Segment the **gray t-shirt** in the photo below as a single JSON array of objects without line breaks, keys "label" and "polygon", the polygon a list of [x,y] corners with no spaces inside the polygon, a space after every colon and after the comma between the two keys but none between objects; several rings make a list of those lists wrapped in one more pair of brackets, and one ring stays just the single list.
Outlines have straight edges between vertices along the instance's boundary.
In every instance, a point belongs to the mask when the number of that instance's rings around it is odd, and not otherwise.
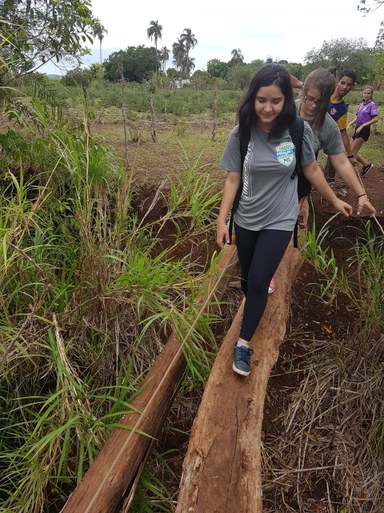
[{"label": "gray t-shirt", "polygon": [[328,155],[332,155],[344,152],[344,145],[341,137],[340,130],[337,124],[327,111],[324,124],[320,132],[313,130],[314,140],[314,148],[316,156],[321,148]]},{"label": "gray t-shirt", "polygon": [[[298,211],[297,176],[292,177],[296,165],[295,148],[288,130],[279,140],[269,138],[269,134],[262,132],[258,127],[253,127],[244,163],[243,180],[243,190],[234,220],[239,226],[254,231],[269,229],[292,231],[297,220]],[[240,141],[238,135],[238,125],[231,132],[220,163],[221,170],[241,172]],[[308,123],[304,121],[304,128],[301,163],[302,167],[316,160],[313,148],[313,133]]]},{"label": "gray t-shirt", "polygon": [[[337,124],[330,114],[327,112],[325,117],[324,124],[320,132],[314,130],[311,121],[307,121],[311,127],[313,132],[314,142],[314,147],[315,155],[317,155],[321,149],[328,155],[332,155],[344,152],[344,145],[343,141],[341,137],[340,130]],[[300,101],[296,102],[298,113],[300,110]]]}]

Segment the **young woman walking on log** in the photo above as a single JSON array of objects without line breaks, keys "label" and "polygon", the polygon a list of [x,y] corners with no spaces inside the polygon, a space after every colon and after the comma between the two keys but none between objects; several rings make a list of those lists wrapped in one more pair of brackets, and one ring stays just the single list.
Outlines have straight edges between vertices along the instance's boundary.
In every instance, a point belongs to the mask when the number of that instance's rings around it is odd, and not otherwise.
[{"label": "young woman walking on log", "polygon": [[[289,72],[280,64],[266,64],[258,71],[252,80],[238,113],[238,124],[231,132],[225,148],[220,167],[227,172],[217,224],[217,243],[221,249],[231,241],[227,221],[238,190],[242,183],[241,195],[234,217],[234,226],[241,271],[242,289],[246,297],[242,324],[239,339],[234,348],[233,371],[245,377],[250,373],[251,339],[257,328],[266,307],[269,285],[290,241],[298,217],[298,176],[295,172],[295,147],[291,138],[289,128],[294,125],[297,114]],[[352,206],[338,198],[328,184],[316,160],[313,148],[313,133],[308,123],[304,122],[304,129],[301,153],[301,169],[307,179],[333,207],[347,217],[352,213]],[[240,152],[241,142],[244,138],[249,141],[243,166]]]}]

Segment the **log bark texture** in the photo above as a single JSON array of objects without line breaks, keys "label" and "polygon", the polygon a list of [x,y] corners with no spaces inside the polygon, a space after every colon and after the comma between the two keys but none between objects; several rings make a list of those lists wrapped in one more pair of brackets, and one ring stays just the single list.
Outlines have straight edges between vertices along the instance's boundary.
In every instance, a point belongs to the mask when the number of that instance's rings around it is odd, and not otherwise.
[{"label": "log bark texture", "polygon": [[176,513],[262,513],[261,445],[263,412],[267,386],[271,371],[279,355],[279,348],[284,338],[290,309],[290,291],[302,262],[297,249],[290,245],[287,250],[277,272],[277,287],[275,292],[269,296],[267,307],[260,324],[251,342],[251,346],[254,350],[252,357],[252,373],[245,378],[234,373],[232,367],[233,347],[239,335],[243,304],[239,310],[217,356],[206,387],[198,413],[195,419],[186,456],[184,462]]},{"label": "log bark texture", "polygon": [[[64,506],[61,513],[115,513],[121,510],[125,497],[130,496],[137,477],[150,451],[151,445],[158,435],[167,417],[171,405],[182,379],[187,364],[182,351],[182,342],[177,339],[176,335],[172,334],[147,376],[140,392],[132,403],[133,413],[128,413],[120,419],[120,423],[129,429],[118,428],[113,431],[100,453]],[[215,271],[205,281],[204,291],[196,300],[201,306],[201,312],[207,311],[211,300],[220,298],[233,274],[237,258],[236,246],[226,246]]]}]

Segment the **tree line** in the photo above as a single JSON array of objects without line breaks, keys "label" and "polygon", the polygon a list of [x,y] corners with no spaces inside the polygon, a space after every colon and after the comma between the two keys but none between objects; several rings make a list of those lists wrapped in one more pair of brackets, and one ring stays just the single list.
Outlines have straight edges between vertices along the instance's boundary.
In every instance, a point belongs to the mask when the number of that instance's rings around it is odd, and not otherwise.
[{"label": "tree line", "polygon": [[[100,65],[92,67],[84,73],[90,75],[102,72],[103,76],[110,81],[124,80],[140,83],[151,81],[167,86],[176,79],[190,79],[192,86],[209,87],[214,83],[216,87],[244,88],[252,75],[264,62],[260,60],[245,62],[240,48],[233,49],[227,62],[213,58],[206,63],[206,70],[193,71],[196,67],[191,52],[198,42],[191,28],[185,28],[169,50],[166,46],[158,50],[158,43],[162,38],[163,27],[158,20],[151,20],[146,34],[154,46],[130,46],[112,54],[103,63],[102,54],[102,42],[107,31],[101,21],[92,15],[91,0],[63,0],[59,2],[52,0],[1,0],[0,5],[0,86],[9,84],[13,79],[38,70],[44,64],[52,60],[58,62],[69,57],[76,60],[78,65],[66,78],[68,83],[85,72],[81,67],[81,58],[87,52],[86,45],[97,38],[100,44]],[[340,71],[345,67],[353,68],[356,72],[360,83],[371,83],[380,88],[384,75],[384,27],[382,22],[374,47],[370,48],[363,38],[352,39],[342,38],[324,42],[320,49],[308,51],[304,59],[304,64],[281,61],[295,77],[301,79],[318,66],[333,66]],[[366,0],[359,0],[358,9],[369,16],[371,9],[380,7],[384,0],[374,0],[367,5]],[[166,67],[172,52],[172,67]]]},{"label": "tree line", "polygon": [[[271,59],[266,61],[258,59],[245,63],[240,49],[233,50],[228,61],[223,61],[213,58],[207,62],[206,70],[197,70],[190,75],[176,66],[164,70],[158,52],[155,47],[147,47],[143,46],[129,47],[125,50],[121,50],[112,54],[100,65],[93,65],[89,70],[84,70],[79,67],[69,72],[63,79],[63,83],[68,86],[83,82],[85,76],[89,78],[100,76],[113,83],[122,79],[132,83],[149,83],[159,88],[170,89],[177,81],[188,78],[188,86],[197,89],[240,89],[244,90],[258,69]],[[340,72],[347,68],[354,69],[358,77],[358,84],[372,84],[376,89],[380,89],[384,78],[384,49],[378,45],[371,49],[363,38],[338,38],[330,41],[324,41],[321,48],[312,50],[306,53],[304,64],[280,60],[279,63],[284,65],[292,75],[302,80],[314,69],[321,67],[334,67]]]}]

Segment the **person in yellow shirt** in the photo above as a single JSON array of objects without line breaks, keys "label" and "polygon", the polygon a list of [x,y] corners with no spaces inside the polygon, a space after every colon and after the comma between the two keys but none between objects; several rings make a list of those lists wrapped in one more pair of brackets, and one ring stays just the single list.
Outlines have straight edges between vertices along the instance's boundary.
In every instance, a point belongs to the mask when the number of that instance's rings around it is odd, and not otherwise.
[{"label": "person in yellow shirt", "polygon": [[[341,73],[339,80],[336,83],[335,89],[330,99],[327,111],[336,122],[339,128],[347,156],[353,166],[356,167],[358,163],[353,154],[350,139],[347,131],[348,115],[348,104],[345,103],[344,98],[353,88],[356,82],[356,73],[352,70],[346,70]],[[327,179],[331,183],[335,181],[335,170],[329,158],[327,160],[325,172]]]}]

